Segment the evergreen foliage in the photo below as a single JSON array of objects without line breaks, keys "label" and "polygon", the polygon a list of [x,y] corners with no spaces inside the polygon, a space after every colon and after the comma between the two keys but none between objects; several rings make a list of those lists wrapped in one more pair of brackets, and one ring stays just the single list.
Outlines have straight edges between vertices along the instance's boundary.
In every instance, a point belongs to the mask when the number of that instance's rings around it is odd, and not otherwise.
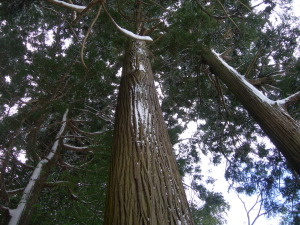
[{"label": "evergreen foliage", "polygon": [[[178,167],[182,176],[189,174],[194,175],[190,187],[201,202],[190,204],[196,224],[223,224],[230,202],[220,194],[208,190],[206,184],[212,182],[203,179],[205,166],[200,158],[208,157],[213,165],[226,164],[224,175],[232,191],[252,196],[259,196],[266,216],[282,216],[282,224],[298,224],[300,211],[299,177],[274,146],[266,145],[267,136],[221,81],[203,62],[200,48],[204,45],[224,53],[224,58],[251,82],[259,82],[254,85],[272,100],[282,99],[300,91],[299,21],[289,13],[290,1],[274,1],[264,0],[265,7],[260,11],[253,7],[249,0],[211,1],[158,1],[146,0],[143,6],[147,28],[157,27],[151,33],[154,42],[147,45],[153,55],[151,59],[165,119],[173,146],[178,143],[176,151]],[[13,0],[0,2],[0,189],[0,224],[6,224],[7,208],[16,208],[33,170],[40,160],[47,156],[61,126],[61,117],[66,109],[70,109],[64,141],[61,140],[56,164],[52,167],[32,214],[30,224],[103,224],[105,194],[111,150],[114,116],[120,79],[119,74],[127,38],[116,31],[107,15],[102,11],[86,42],[83,56],[88,69],[84,67],[80,59],[82,42],[92,21],[96,15],[98,6],[94,7],[75,24],[72,24],[72,11],[42,1],[24,0]],[[132,15],[136,1],[107,1],[106,6],[111,15],[119,25],[133,31],[135,27]],[[197,130],[189,140],[179,140],[189,122],[197,122]],[[299,122],[300,116],[300,101],[288,106],[288,113]],[[271,23],[269,18],[278,6],[283,10],[277,25]],[[68,145],[83,149],[88,145],[88,150],[69,149]],[[75,4],[88,5],[89,1],[79,1]]]}]

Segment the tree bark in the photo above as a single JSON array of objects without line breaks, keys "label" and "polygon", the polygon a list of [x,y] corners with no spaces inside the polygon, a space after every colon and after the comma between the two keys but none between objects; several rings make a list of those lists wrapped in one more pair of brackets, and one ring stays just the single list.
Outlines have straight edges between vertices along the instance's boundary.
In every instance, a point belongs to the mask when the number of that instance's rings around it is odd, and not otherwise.
[{"label": "tree bark", "polygon": [[203,59],[210,67],[213,73],[219,77],[227,86],[228,88],[244,106],[251,115],[286,159],[290,167],[300,175],[300,126],[284,109],[278,102],[269,100],[260,93],[249,83],[234,69],[229,66],[214,53],[209,49],[203,47],[201,50],[201,54]]},{"label": "tree bark", "polygon": [[125,54],[125,58],[124,62],[116,112],[113,151],[107,197],[105,219],[104,224],[109,225],[166,225],[193,224],[188,204],[183,187],[163,118],[155,88],[153,76],[145,42],[138,40],[132,40]]},{"label": "tree bark", "polygon": [[56,139],[51,149],[49,154],[37,164],[24,191],[20,201],[16,209],[9,209],[10,218],[8,224],[9,225],[26,225],[30,223],[30,219],[34,205],[37,201],[44,186],[47,178],[50,172],[53,165],[55,165],[56,160],[58,152],[58,147],[60,138],[65,131],[68,109],[67,109],[64,114],[62,121],[62,125],[60,130],[57,135]]}]

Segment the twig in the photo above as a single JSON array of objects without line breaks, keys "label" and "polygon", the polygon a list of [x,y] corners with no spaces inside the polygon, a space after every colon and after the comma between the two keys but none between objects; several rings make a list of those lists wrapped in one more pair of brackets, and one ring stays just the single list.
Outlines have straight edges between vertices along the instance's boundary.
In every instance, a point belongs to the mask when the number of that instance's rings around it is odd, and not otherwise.
[{"label": "twig", "polygon": [[91,147],[89,146],[78,147],[66,144],[63,144],[63,148],[64,147],[69,150],[71,150],[75,152],[88,152],[93,149],[89,148]]},{"label": "twig", "polygon": [[95,5],[99,2],[98,0],[94,0],[90,2],[85,8],[76,18],[72,23],[72,24],[76,24],[82,17],[84,15]]},{"label": "twig", "polygon": [[237,0],[240,4],[244,6],[249,12],[252,12],[252,9],[250,8],[242,2],[239,0]]},{"label": "twig", "polygon": [[258,59],[264,46],[262,44],[259,49],[256,53],[254,57],[251,62],[251,63],[247,69],[246,73],[245,74],[245,78],[248,78],[250,73]]},{"label": "twig", "polygon": [[84,61],[84,50],[87,39],[94,25],[98,19],[100,15],[102,7],[102,5],[99,5],[99,8],[97,14],[91,24],[84,38],[81,49],[81,59],[82,63],[86,69],[88,69]]},{"label": "twig", "polygon": [[229,18],[232,23],[234,24],[238,31],[240,31],[239,27],[237,25],[231,17],[227,12],[222,3],[218,0],[217,1],[218,3],[221,7],[225,14],[226,14],[227,18]]}]

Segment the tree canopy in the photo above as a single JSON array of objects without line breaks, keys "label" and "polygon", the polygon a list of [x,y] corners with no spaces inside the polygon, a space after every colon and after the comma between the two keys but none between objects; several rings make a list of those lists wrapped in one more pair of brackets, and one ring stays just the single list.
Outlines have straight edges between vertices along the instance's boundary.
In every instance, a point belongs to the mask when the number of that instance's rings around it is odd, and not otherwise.
[{"label": "tree canopy", "polygon": [[[204,55],[205,50],[212,48],[222,61],[226,62],[250,84],[258,91],[272,101],[287,99],[280,109],[288,120],[295,123],[299,134],[300,100],[299,19],[291,15],[291,0],[275,1],[263,0],[255,5],[249,0],[219,0],[167,1],[149,0],[99,1],[77,0],[67,2],[55,1],[13,0],[0,3],[0,158],[0,224],[6,224],[10,213],[17,208],[31,180],[33,171],[40,165],[47,169],[41,179],[41,183],[32,194],[34,203],[29,224],[89,224],[103,224],[106,194],[113,141],[112,137],[121,72],[128,39],[151,36],[152,41],[147,42],[155,83],[171,142],[179,147],[174,150],[181,176],[192,175],[191,185],[184,185],[188,189],[192,189],[201,202],[189,202],[195,224],[221,224],[225,222],[225,215],[230,205],[221,194],[208,190],[206,184],[213,183],[213,179],[204,179],[203,172],[206,166],[201,159],[208,156],[212,165],[226,164],[224,175],[231,191],[258,197],[262,209],[260,213],[270,217],[280,215],[284,224],[297,224],[300,215],[299,172],[276,145],[269,144],[268,137],[259,121],[230,89],[207,58],[210,52]],[[187,141],[179,138],[186,129],[189,122],[197,122],[197,130]],[[70,9],[70,5],[88,6],[83,8]],[[137,26],[136,18],[140,18],[143,30]],[[55,152],[54,161],[48,160],[51,152]],[[272,20],[274,13],[278,13],[276,24]],[[288,138],[298,138],[290,134]]]}]

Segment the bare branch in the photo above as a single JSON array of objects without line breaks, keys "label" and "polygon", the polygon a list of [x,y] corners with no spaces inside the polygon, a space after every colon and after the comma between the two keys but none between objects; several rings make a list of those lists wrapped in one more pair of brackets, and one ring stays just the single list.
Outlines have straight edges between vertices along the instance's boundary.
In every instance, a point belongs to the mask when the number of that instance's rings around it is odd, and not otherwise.
[{"label": "bare branch", "polygon": [[248,211],[245,203],[242,199],[238,193],[237,192],[237,196],[242,203],[244,207],[245,211],[247,215],[248,225],[250,225],[250,219],[249,212]]},{"label": "bare branch", "polygon": [[279,70],[281,71],[275,71],[266,75],[267,76],[278,77],[278,76],[282,77],[285,73],[285,71],[283,70]]},{"label": "bare branch", "polygon": [[13,195],[21,192],[24,191],[25,188],[18,188],[20,189],[8,190],[7,191],[8,196],[9,195]]},{"label": "bare branch", "polygon": [[273,90],[281,91],[281,89],[272,85],[266,84],[265,87]]},{"label": "bare branch", "polygon": [[46,187],[50,188],[60,186],[66,186],[70,184],[70,182],[66,181],[57,181],[55,182],[49,182],[45,183],[45,187]]},{"label": "bare branch", "polygon": [[87,152],[93,149],[89,148],[91,147],[89,146],[78,147],[66,144],[63,144],[63,148],[64,147],[69,150],[71,150],[77,152]]},{"label": "bare branch", "polygon": [[104,133],[105,131],[105,130],[97,132],[92,132],[94,133],[84,131],[75,126],[76,125],[71,124],[70,125],[74,130],[80,134],[85,135],[92,136],[96,135],[100,135]]},{"label": "bare branch", "polygon": [[252,12],[252,9],[250,8],[242,2],[239,0],[237,0],[240,4],[244,6],[249,12]]},{"label": "bare branch", "polygon": [[84,50],[86,42],[88,37],[91,32],[92,29],[94,25],[98,19],[100,15],[102,7],[100,4],[99,7],[97,14],[91,24],[90,27],[89,27],[87,32],[82,43],[81,52],[81,59],[82,63],[86,69],[88,69],[84,61]]},{"label": "bare branch", "polygon": [[255,86],[261,86],[267,84],[272,84],[274,81],[275,80],[271,77],[261,77],[263,78],[251,79],[247,79],[247,81],[251,84]]},{"label": "bare branch", "polygon": [[94,0],[90,2],[86,7],[76,18],[72,23],[72,24],[76,24],[91,8],[99,2],[99,0]]},{"label": "bare branch", "polygon": [[86,7],[87,6],[81,6],[73,4],[68,3],[63,1],[57,0],[46,0],[49,2],[56,5],[61,6],[65,8],[67,8],[78,12],[82,12]]},{"label": "bare branch", "polygon": [[222,53],[221,52],[220,57],[224,59],[225,60],[229,60],[233,59],[229,56],[228,56],[234,49],[235,48],[231,47],[229,48]]},{"label": "bare branch", "polygon": [[59,165],[62,167],[64,167],[68,169],[74,169],[87,171],[92,172],[92,171],[87,169],[83,169],[83,167],[84,167],[92,161],[94,160],[94,157],[92,157],[92,159],[86,162],[81,165],[78,166],[72,165],[68,163],[63,161],[59,162]]},{"label": "bare branch", "polygon": [[254,66],[257,61],[258,60],[263,48],[263,45],[261,45],[259,49],[256,53],[254,57],[251,62],[251,63],[247,69],[247,70],[245,74],[245,78],[248,78],[250,73],[252,70]]},{"label": "bare branch", "polygon": [[218,4],[219,4],[226,15],[234,25],[237,29],[239,31],[240,31],[239,27],[237,25],[228,13],[221,2],[218,0],[217,0]]}]

